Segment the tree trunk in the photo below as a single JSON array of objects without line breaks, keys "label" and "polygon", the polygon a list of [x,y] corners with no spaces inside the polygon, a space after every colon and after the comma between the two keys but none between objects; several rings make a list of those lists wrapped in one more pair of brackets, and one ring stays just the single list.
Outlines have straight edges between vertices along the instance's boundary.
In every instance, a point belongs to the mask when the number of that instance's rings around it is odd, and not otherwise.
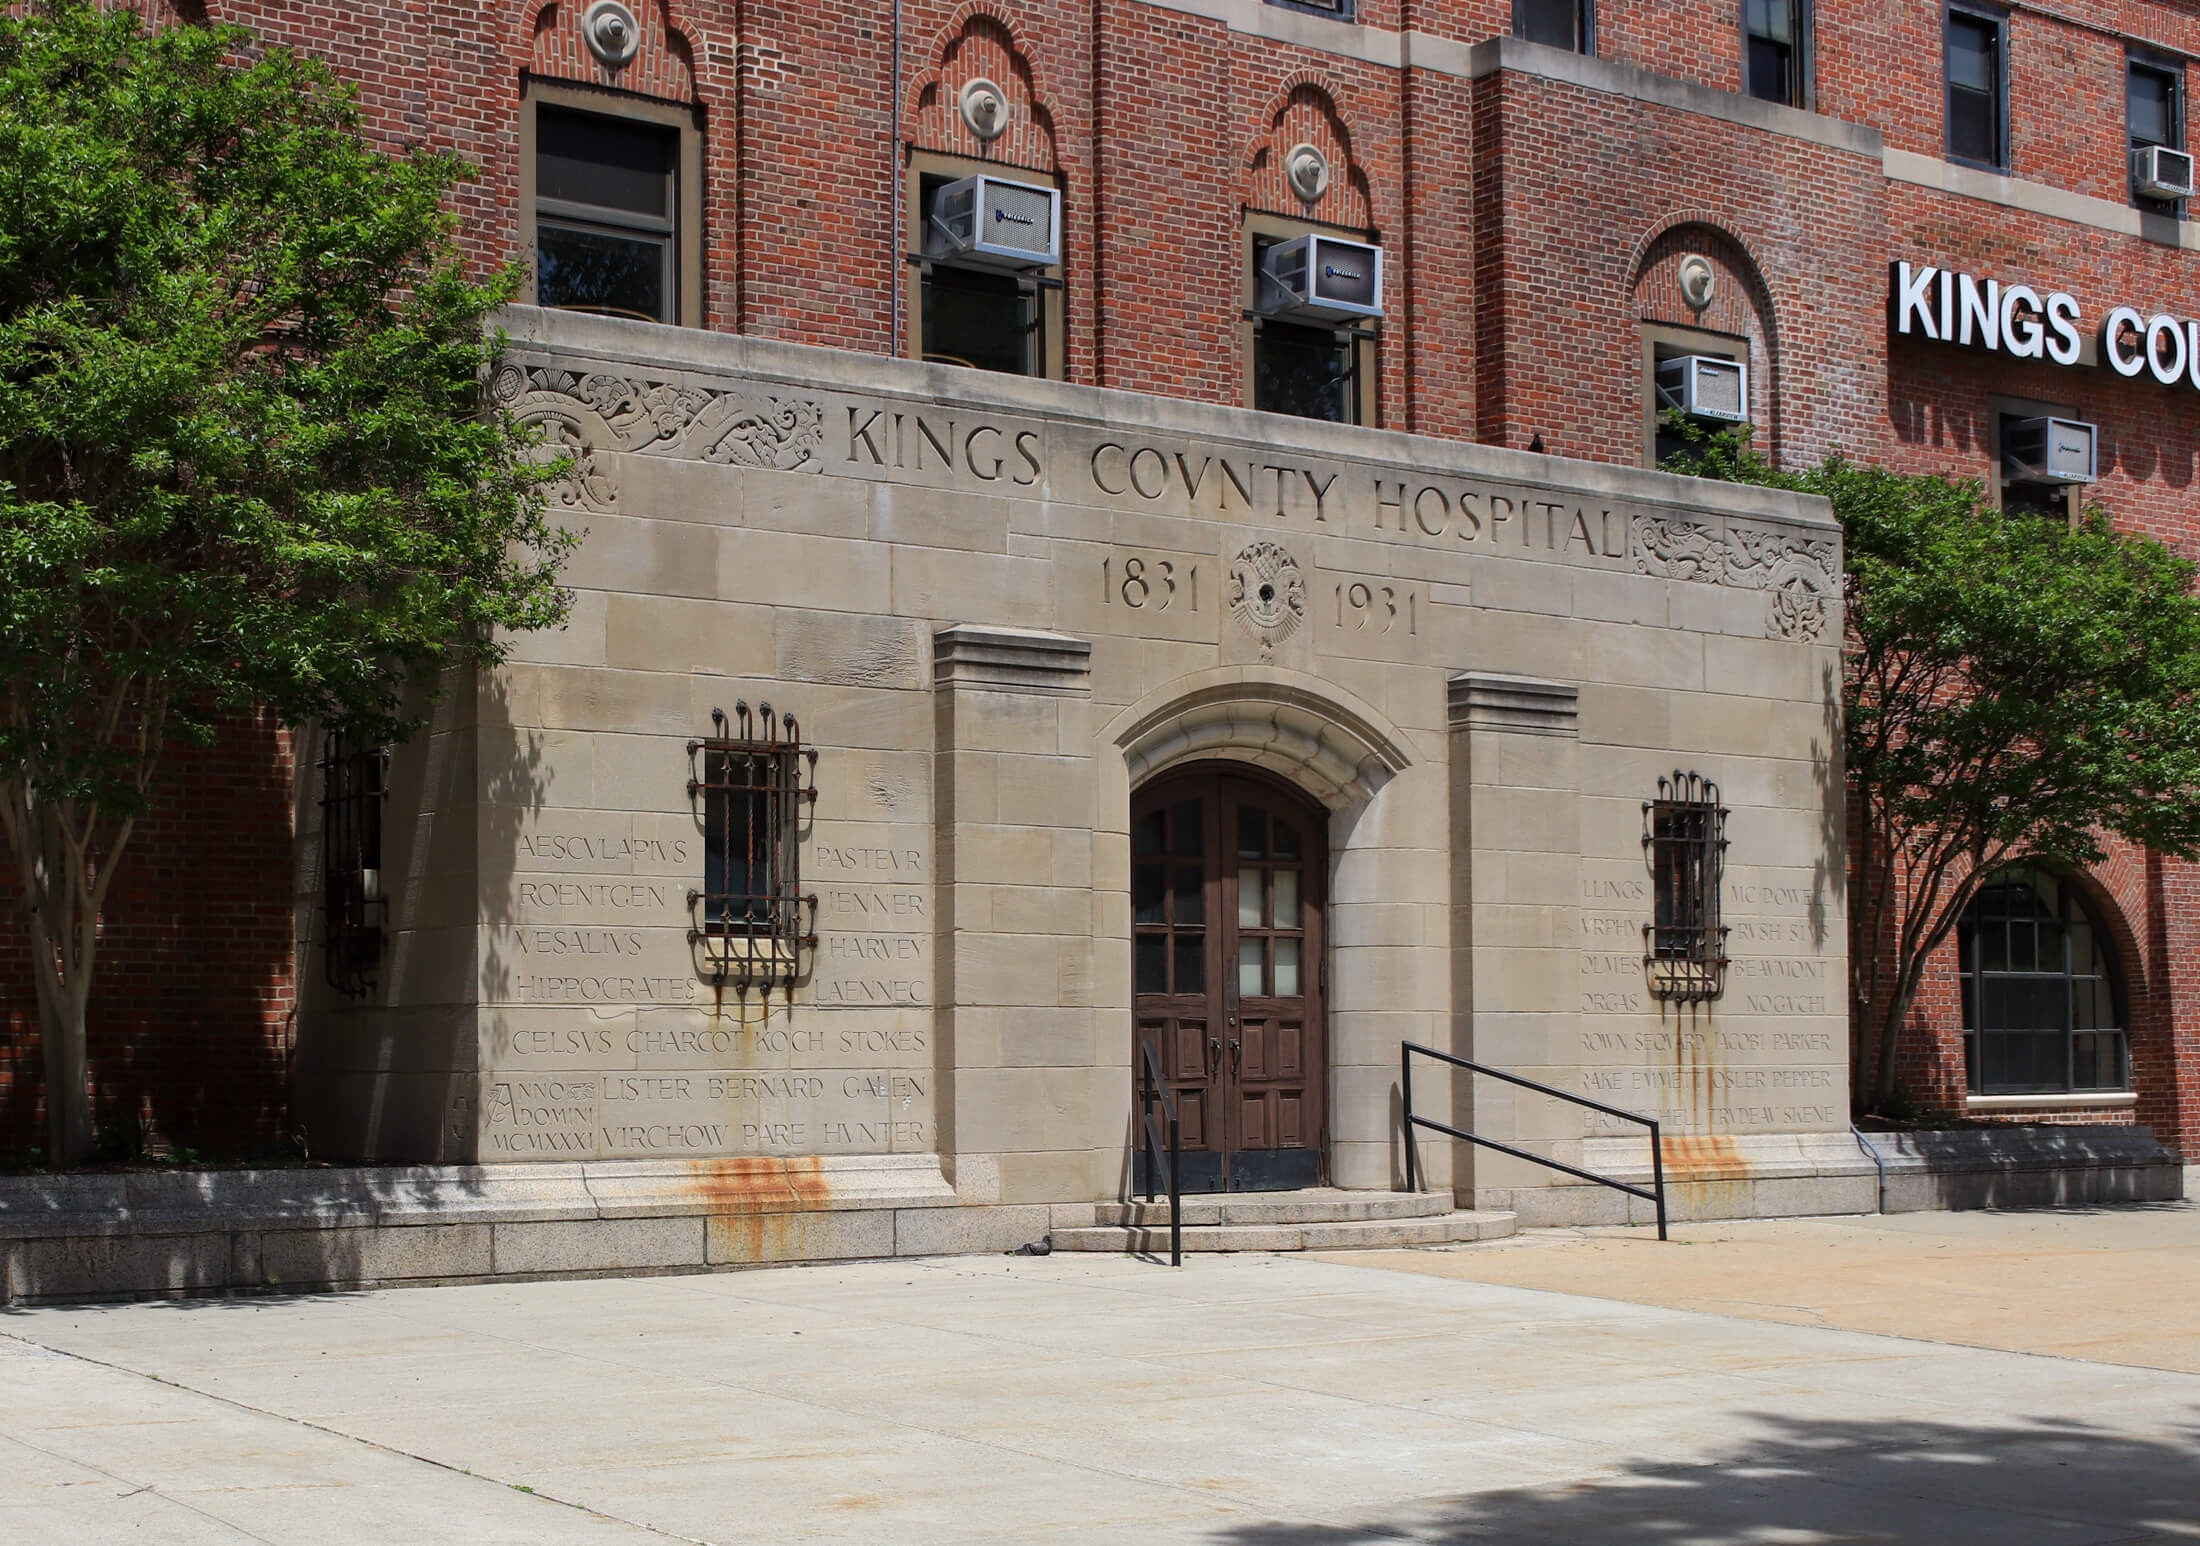
[{"label": "tree trunk", "polygon": [[93,1153],[94,1136],[88,1086],[87,1010],[97,945],[98,914],[106,892],[104,876],[130,832],[131,822],[120,823],[95,866],[86,864],[89,832],[72,840],[71,808],[38,799],[23,783],[0,785],[0,831],[16,854],[39,1014],[48,1136],[47,1165],[57,1169],[80,1167]]},{"label": "tree trunk", "polygon": [[1884,1114],[1893,1101],[1896,1079],[1896,1061],[1903,1022],[1915,997],[1915,986],[1901,979],[1908,973],[1902,973],[1891,996],[1879,1029],[1876,1065],[1873,1074],[1871,1106],[1875,1113]]},{"label": "tree trunk", "polygon": [[[71,970],[67,985],[49,985],[49,973],[37,973],[48,1141],[48,1165],[55,1169],[75,1168],[89,1159],[95,1146],[88,1087],[86,992],[80,991],[81,973]],[[36,941],[36,948],[45,948],[49,942]]]}]

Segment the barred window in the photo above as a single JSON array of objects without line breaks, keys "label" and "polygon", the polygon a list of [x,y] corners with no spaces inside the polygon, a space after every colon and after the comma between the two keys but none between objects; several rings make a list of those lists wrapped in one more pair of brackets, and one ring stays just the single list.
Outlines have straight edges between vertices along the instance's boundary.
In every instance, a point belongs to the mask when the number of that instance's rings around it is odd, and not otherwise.
[{"label": "barred window", "polygon": [[777,716],[767,702],[754,717],[743,700],[730,723],[723,710],[713,710],[714,738],[690,743],[690,798],[698,803],[705,842],[704,888],[690,893],[691,942],[699,947],[707,976],[751,982],[791,981],[800,974],[803,949],[814,948],[816,897],[800,894],[799,840],[802,806],[815,800],[815,750],[802,748],[794,716]]},{"label": "barred window", "polygon": [[322,774],[322,933],[324,968],[329,985],[348,997],[364,997],[371,989],[378,971],[384,937],[385,906],[382,879],[382,820],[386,789],[387,752],[381,747],[360,747],[342,735],[326,735],[319,767]]},{"label": "barred window", "polygon": [[1645,962],[1654,996],[1683,1001],[1705,1001],[1721,994],[1727,962],[1725,943],[1727,928],[1720,923],[1720,891],[1723,869],[1725,808],[1720,804],[1718,786],[1698,774],[1677,772],[1659,780],[1657,799],[1644,803],[1645,831],[1643,841],[1650,863],[1653,885],[1653,921],[1645,925]]}]

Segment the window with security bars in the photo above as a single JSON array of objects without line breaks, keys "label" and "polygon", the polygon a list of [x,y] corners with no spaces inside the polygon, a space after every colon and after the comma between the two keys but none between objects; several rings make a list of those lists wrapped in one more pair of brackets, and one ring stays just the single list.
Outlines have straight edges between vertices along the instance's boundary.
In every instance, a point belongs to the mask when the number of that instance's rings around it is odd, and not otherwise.
[{"label": "window with security bars", "polygon": [[371,990],[378,972],[384,938],[385,905],[382,883],[382,823],[386,789],[387,753],[380,747],[361,747],[342,735],[326,735],[318,768],[321,773],[322,937],[324,969],[329,985],[348,997],[363,997]]},{"label": "window with security bars", "polygon": [[1645,925],[1645,963],[1654,997],[1683,1001],[1709,1000],[1722,993],[1726,966],[1726,927],[1720,923],[1720,890],[1727,839],[1723,833],[1726,814],[1716,785],[1697,774],[1676,771],[1670,778],[1660,778],[1657,799],[1644,803],[1644,841],[1653,879],[1653,921]]},{"label": "window with security bars", "polygon": [[2129,1089],[2129,1050],[2119,1011],[2115,966],[2108,940],[2070,884],[2048,873],[2018,872],[2000,876],[1983,887],[1968,907],[1958,929],[1968,1089],[1978,1095],[2118,1091]]},{"label": "window with security bars", "polygon": [[815,801],[815,750],[802,747],[795,717],[776,715],[767,702],[754,714],[743,700],[730,721],[722,710],[713,710],[714,737],[689,743],[691,799],[699,805],[704,836],[705,872],[703,889],[690,893],[691,942],[700,949],[705,969],[714,979],[753,982],[791,981],[800,975],[805,950],[815,950],[816,897],[800,892],[799,837],[803,807]]}]

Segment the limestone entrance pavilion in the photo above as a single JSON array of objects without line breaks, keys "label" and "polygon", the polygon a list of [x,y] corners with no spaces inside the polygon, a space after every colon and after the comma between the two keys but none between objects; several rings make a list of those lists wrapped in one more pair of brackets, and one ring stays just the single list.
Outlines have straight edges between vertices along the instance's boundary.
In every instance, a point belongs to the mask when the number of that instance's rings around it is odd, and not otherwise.
[{"label": "limestone entrance pavilion", "polygon": [[[1405,1192],[1402,1045],[1427,1046],[1665,1122],[1688,1213],[1871,1208],[1872,1167],[1848,1134],[1838,703],[1838,535],[1823,505],[1778,493],[1268,413],[524,307],[493,395],[571,458],[556,499],[582,542],[570,624],[445,697],[430,732],[393,755],[383,793],[300,791],[307,854],[373,809],[380,942],[348,972],[342,928],[314,930],[299,1044],[299,1116],[323,1153],[477,1166],[482,1188],[584,1187],[625,1265],[667,1215],[706,1218],[710,1262],[1103,1242],[1143,1177],[1140,1083],[1148,1058],[1179,1112],[1184,1188],[1256,1221],[1260,1194],[1289,1191],[1319,1220],[1384,1215],[1319,1209],[1319,1195]],[[1568,1164],[1643,1178],[1651,1156],[1641,1128],[1422,1057],[1412,1076],[1415,1111]],[[1421,1131],[1410,1211],[1431,1239],[1471,1235],[1498,1209],[1535,1221],[1643,1214],[1625,1195]]]}]

